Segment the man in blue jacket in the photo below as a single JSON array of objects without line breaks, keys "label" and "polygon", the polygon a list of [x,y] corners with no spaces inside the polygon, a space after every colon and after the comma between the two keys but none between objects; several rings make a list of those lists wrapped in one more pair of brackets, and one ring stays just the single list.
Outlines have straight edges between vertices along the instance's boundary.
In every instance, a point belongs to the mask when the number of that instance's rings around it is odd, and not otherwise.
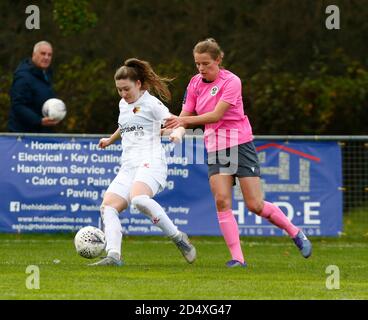
[{"label": "man in blue jacket", "polygon": [[43,117],[42,112],[42,106],[45,101],[51,98],[55,98],[55,94],[52,87],[52,73],[50,67],[53,52],[51,44],[45,41],[42,41],[35,44],[33,51],[32,58],[28,58],[22,61],[15,71],[12,86],[10,91],[11,103],[11,108],[9,117],[8,128],[10,132],[36,132],[43,133],[52,132],[51,128],[60,122],[47,117]]}]

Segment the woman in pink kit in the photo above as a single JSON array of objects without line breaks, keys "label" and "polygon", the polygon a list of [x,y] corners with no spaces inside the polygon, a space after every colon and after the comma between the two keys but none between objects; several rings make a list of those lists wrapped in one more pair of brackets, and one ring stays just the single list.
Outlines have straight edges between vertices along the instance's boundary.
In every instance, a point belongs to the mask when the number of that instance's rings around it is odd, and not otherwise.
[{"label": "woman in pink kit", "polygon": [[238,225],[232,211],[232,188],[237,176],[245,203],[250,211],[266,219],[270,222],[288,233],[304,257],[307,258],[311,255],[312,247],[311,243],[300,229],[292,224],[278,206],[263,200],[260,178],[260,168],[255,147],[253,143],[252,129],[247,116],[244,113],[242,97],[242,86],[240,78],[229,71],[222,68],[221,64],[224,54],[217,42],[210,38],[196,44],[193,50],[194,60],[199,73],[193,77],[190,81],[185,94],[182,110],[179,117],[171,117],[166,122],[166,128],[172,128],[205,125],[204,141],[208,154],[208,172],[210,187],[215,200],[219,225],[231,255],[232,259],[226,263],[227,267],[246,267],[240,243]]}]

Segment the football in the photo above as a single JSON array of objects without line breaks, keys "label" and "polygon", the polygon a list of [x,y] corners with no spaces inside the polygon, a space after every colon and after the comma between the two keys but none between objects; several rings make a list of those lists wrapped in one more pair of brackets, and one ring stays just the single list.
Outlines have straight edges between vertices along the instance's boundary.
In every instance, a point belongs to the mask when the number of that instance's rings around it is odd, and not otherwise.
[{"label": "football", "polygon": [[56,98],[52,98],[45,101],[42,107],[42,113],[44,117],[48,117],[54,120],[58,120],[59,121],[63,120],[66,115],[67,112],[65,104],[62,100]]},{"label": "football", "polygon": [[97,257],[102,254],[106,246],[105,236],[103,231],[95,227],[91,226],[86,226],[88,227],[84,227],[77,232],[74,239],[74,242],[77,253],[81,256],[88,259],[92,259]]}]

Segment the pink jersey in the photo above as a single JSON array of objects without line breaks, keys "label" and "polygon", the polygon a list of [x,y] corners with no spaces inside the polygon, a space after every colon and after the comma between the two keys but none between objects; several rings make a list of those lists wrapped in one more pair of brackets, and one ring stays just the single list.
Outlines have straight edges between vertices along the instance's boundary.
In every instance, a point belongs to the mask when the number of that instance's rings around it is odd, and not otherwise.
[{"label": "pink jersey", "polygon": [[230,104],[229,108],[218,122],[205,125],[205,131],[204,136],[206,148],[210,152],[227,148],[244,143],[248,142],[253,140],[252,129],[247,116],[244,114],[242,96],[242,87],[241,80],[235,74],[221,68],[216,80],[210,83],[204,82],[202,76],[198,74],[192,78],[187,88],[183,104],[183,110],[188,112],[195,113],[199,115],[213,111],[220,100]]}]

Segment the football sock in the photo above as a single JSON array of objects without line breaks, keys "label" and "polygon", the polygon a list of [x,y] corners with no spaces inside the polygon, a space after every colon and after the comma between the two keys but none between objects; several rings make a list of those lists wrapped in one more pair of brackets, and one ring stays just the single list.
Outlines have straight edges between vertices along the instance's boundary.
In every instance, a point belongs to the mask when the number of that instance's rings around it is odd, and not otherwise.
[{"label": "football sock", "polygon": [[176,236],[179,233],[177,228],[170,219],[165,212],[161,206],[156,201],[152,199],[147,195],[140,195],[134,197],[131,202],[131,203],[137,207],[137,209],[150,218],[153,223],[162,230],[165,235],[171,238]]},{"label": "football sock", "polygon": [[244,259],[240,243],[239,233],[237,221],[236,221],[231,209],[223,212],[217,212],[218,219],[220,228],[233,260],[236,260],[244,264]]},{"label": "football sock", "polygon": [[293,225],[286,215],[282,212],[280,208],[270,202],[264,201],[264,206],[260,215],[261,216],[265,218],[273,224],[280,228],[284,230],[288,233],[290,237],[294,238],[297,234],[299,232],[299,228]]},{"label": "football sock", "polygon": [[110,206],[103,206],[101,209],[102,213],[102,217],[104,225],[104,229],[106,242],[106,251],[109,255],[113,255],[116,259],[118,253],[118,259],[120,259],[121,255],[122,231],[121,223],[120,222],[119,215],[118,211],[114,208]]}]

